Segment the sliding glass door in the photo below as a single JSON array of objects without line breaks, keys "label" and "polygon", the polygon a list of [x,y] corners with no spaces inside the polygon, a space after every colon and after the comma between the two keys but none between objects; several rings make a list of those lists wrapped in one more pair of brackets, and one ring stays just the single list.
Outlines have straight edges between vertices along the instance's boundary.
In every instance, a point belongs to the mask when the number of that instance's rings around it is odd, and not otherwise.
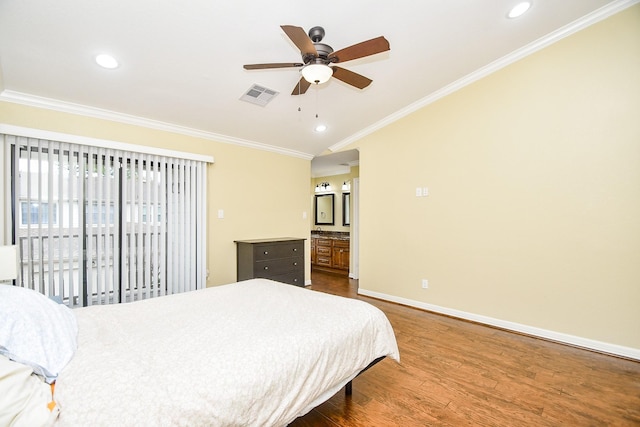
[{"label": "sliding glass door", "polygon": [[12,195],[13,240],[20,250],[21,274],[18,284],[59,299],[69,306],[119,303],[196,289],[204,286],[205,275],[203,239],[206,174],[204,162],[30,138],[4,135],[5,141],[10,143]]}]

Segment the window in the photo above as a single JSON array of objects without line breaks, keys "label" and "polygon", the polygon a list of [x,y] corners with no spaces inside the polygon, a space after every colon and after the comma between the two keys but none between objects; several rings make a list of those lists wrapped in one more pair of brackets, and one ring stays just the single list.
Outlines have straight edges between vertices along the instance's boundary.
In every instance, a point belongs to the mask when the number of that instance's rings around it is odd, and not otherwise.
[{"label": "window", "polygon": [[[41,203],[33,202],[20,202],[21,219],[20,226],[27,226],[31,224],[50,225],[57,225],[57,204],[45,202]],[[51,213],[51,221],[49,216]]]},{"label": "window", "polygon": [[95,226],[98,224],[109,224],[111,225],[115,223],[115,208],[114,203],[110,203],[107,208],[107,203],[103,201],[104,202],[92,201],[91,210],[87,209],[87,215],[91,215],[91,218],[86,219],[87,223],[91,223]]},{"label": "window", "polygon": [[11,161],[4,180],[12,184],[13,208],[8,214],[13,224],[12,241],[18,246],[21,262],[21,273],[18,284],[61,299],[70,307],[123,302],[187,291],[204,287],[206,278],[205,255],[206,162],[155,154],[148,154],[88,145],[0,134],[0,142],[4,142],[5,154]]}]

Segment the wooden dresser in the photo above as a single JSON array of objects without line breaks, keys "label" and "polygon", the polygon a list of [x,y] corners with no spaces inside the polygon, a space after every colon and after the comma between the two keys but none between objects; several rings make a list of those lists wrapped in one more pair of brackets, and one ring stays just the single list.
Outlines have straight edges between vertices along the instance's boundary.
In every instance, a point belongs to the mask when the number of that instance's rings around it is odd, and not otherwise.
[{"label": "wooden dresser", "polygon": [[298,286],[305,286],[304,251],[304,239],[294,238],[277,238],[273,239],[239,240],[235,241],[237,249],[237,282],[254,278],[265,278]]}]

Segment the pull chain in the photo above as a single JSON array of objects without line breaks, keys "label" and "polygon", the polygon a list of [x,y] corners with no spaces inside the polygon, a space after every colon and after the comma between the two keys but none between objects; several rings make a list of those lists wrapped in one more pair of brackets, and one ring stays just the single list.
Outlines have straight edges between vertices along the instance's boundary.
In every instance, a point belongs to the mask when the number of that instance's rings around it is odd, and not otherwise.
[{"label": "pull chain", "polygon": [[318,90],[316,87],[316,112],[315,117],[318,118]]}]

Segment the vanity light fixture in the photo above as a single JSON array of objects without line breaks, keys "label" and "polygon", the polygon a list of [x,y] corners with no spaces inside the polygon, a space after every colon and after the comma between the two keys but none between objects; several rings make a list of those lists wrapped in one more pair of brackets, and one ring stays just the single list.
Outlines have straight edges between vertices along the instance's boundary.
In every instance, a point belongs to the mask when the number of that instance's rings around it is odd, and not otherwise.
[{"label": "vanity light fixture", "polygon": [[343,192],[347,192],[350,191],[350,183],[346,181],[345,181],[342,186],[342,190]]},{"label": "vanity light fixture", "polygon": [[316,193],[323,192],[327,192],[332,190],[331,185],[327,182],[323,182],[316,185],[315,190]]},{"label": "vanity light fixture", "polygon": [[507,15],[508,18],[516,18],[522,16],[525,12],[529,10],[531,6],[531,2],[529,1],[524,1],[517,4],[511,9]]},{"label": "vanity light fixture", "polygon": [[118,63],[116,59],[110,55],[106,54],[100,54],[95,57],[95,59],[96,63],[104,68],[110,69],[114,69],[118,67]]}]

